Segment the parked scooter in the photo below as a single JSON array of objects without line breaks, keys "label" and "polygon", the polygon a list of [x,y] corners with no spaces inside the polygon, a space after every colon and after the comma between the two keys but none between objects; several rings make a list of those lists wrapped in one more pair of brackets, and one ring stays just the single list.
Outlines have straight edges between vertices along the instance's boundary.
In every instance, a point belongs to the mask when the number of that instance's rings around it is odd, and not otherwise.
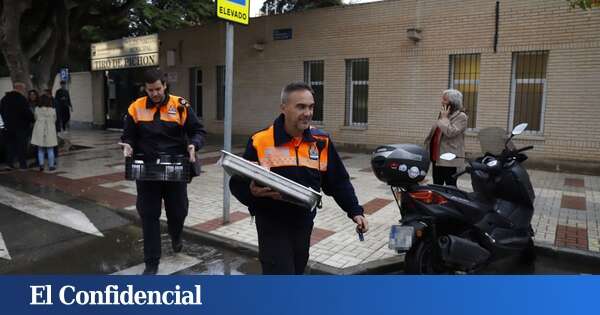
[{"label": "parked scooter", "polygon": [[[528,124],[521,124],[515,127],[508,139],[501,127],[480,130],[480,141],[484,155],[467,163],[465,171],[452,175],[457,177],[466,173],[470,174],[474,193],[466,192],[452,186],[424,185],[419,184],[426,176],[429,166],[429,153],[420,146],[409,144],[388,145],[377,148],[372,157],[371,164],[376,177],[390,185],[401,214],[400,225],[393,225],[390,232],[390,247],[400,253],[405,253],[405,272],[411,274],[429,274],[470,273],[477,272],[491,263],[510,256],[520,255],[526,259],[534,259],[533,231],[530,224],[534,210],[535,195],[528,174],[521,164],[527,157],[523,152],[534,147],[515,149],[510,140],[524,131]],[[446,160],[462,158],[446,152],[439,157]]]}]

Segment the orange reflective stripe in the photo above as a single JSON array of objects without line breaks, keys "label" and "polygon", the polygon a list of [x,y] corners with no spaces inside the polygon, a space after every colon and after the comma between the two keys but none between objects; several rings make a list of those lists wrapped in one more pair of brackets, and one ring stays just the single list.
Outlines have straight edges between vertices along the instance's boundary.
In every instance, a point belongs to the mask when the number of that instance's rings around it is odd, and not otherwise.
[{"label": "orange reflective stripe", "polygon": [[154,119],[154,115],[156,111],[155,107],[151,109],[146,109],[144,104],[144,108],[138,107],[136,107],[135,112],[136,110],[137,121],[135,122],[146,121],[151,121]]},{"label": "orange reflective stripe", "polygon": [[298,148],[299,165],[304,166],[311,168],[318,169],[321,171],[327,171],[327,161],[328,137],[313,136],[316,140],[324,143],[319,155],[319,149],[316,142],[303,142]]},{"label": "orange reflective stripe", "polygon": [[296,162],[295,155],[291,152],[289,147],[285,146],[280,147],[268,146],[261,149],[262,154],[259,157],[259,161],[261,165],[267,168],[286,166],[296,166]]},{"label": "orange reflective stripe", "polygon": [[156,110],[155,108],[147,109],[146,106],[146,101],[147,97],[142,97],[133,102],[128,109],[129,114],[134,120],[137,123],[141,121],[152,121]]},{"label": "orange reflective stripe", "polygon": [[168,103],[165,106],[161,107],[160,114],[160,118],[162,121],[179,123],[179,125],[183,125],[187,118],[187,110],[185,106],[180,104],[179,101],[180,98],[176,96],[170,96]]},{"label": "orange reflective stripe", "polygon": [[265,149],[275,147],[274,144],[273,126],[270,126],[268,129],[258,132],[252,136],[252,142],[255,149],[257,153],[259,160],[264,159],[265,155]]},{"label": "orange reflective stripe", "polygon": [[328,138],[319,136],[314,137],[318,140],[325,143],[319,155],[319,151],[316,142],[300,142],[297,148],[292,141],[282,146],[276,147],[274,143],[274,127],[270,126],[268,129],[256,133],[252,138],[253,145],[256,150],[260,165],[268,168],[290,166],[300,166],[322,171],[327,171],[327,166]]}]

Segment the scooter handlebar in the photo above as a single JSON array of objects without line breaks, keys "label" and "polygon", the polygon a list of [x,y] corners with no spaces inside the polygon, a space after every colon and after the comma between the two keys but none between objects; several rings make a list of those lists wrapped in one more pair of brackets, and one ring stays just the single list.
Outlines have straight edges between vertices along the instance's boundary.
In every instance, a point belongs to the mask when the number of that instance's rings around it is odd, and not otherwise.
[{"label": "scooter handlebar", "polygon": [[480,171],[485,171],[487,170],[487,166],[485,164],[473,161],[471,161],[468,166],[466,166],[465,170],[461,172],[451,175],[455,179],[461,176],[466,173],[470,173],[471,171],[482,170]]},{"label": "scooter handlebar", "polygon": [[[485,171],[487,170],[487,166],[485,164],[473,161],[470,163],[470,169],[473,170],[478,170]],[[468,170],[469,168],[469,167],[467,168]]]},{"label": "scooter handlebar", "polygon": [[462,171],[454,174],[450,176],[454,179],[455,179],[461,176],[466,173],[468,173],[472,170],[471,166],[466,166],[465,170]]},{"label": "scooter handlebar", "polygon": [[516,152],[517,154],[525,151],[530,150],[534,148],[534,146],[528,146],[524,147],[520,149],[519,148]]}]

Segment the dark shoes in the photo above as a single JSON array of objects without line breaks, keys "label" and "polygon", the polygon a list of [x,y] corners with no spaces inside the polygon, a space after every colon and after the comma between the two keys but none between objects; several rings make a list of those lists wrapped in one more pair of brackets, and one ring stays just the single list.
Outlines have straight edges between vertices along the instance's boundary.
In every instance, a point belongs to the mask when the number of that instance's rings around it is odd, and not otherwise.
[{"label": "dark shoes", "polygon": [[[159,262],[158,264],[158,262],[154,263],[147,263],[145,264],[145,268],[142,274],[143,275],[156,275],[158,271]],[[172,238],[171,243],[173,251],[173,252],[177,253],[181,252],[183,247],[182,238],[181,236],[180,236],[176,238]]]},{"label": "dark shoes", "polygon": [[180,235],[178,238],[173,238],[171,242],[172,244],[172,248],[175,253],[178,253],[182,251],[183,244],[182,243],[182,239]]},{"label": "dark shoes", "polygon": [[56,167],[50,167],[49,170],[51,171],[55,171],[56,169]]},{"label": "dark shoes", "polygon": [[158,263],[154,264],[152,264],[146,263],[145,268],[142,274],[143,275],[156,275],[158,271],[158,267],[159,265]]},{"label": "dark shoes", "polygon": [[44,166],[40,166],[39,169],[39,171],[44,171]]}]

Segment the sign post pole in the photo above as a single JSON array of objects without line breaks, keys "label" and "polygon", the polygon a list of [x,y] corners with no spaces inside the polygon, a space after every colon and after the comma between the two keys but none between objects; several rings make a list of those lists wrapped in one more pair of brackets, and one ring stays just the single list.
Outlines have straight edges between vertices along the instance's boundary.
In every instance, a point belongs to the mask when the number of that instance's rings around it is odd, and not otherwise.
[{"label": "sign post pole", "polygon": [[[232,101],[233,67],[233,54],[234,32],[234,25],[230,22],[226,22],[226,44],[225,89],[224,128],[224,150],[231,153],[232,123]],[[229,215],[230,213],[230,192],[228,186],[230,176],[224,171],[223,188],[223,223],[228,223],[230,219]]]},{"label": "sign post pole", "polygon": [[[234,26],[232,22],[235,22],[248,25],[249,19],[249,14],[250,0],[217,0],[217,16],[222,19],[226,20],[226,38],[225,71],[225,93],[224,116],[224,150],[231,153],[232,131],[232,106],[233,84],[233,68]],[[229,223],[230,219],[230,192],[228,187],[230,176],[224,171],[223,182],[223,223]]]}]

